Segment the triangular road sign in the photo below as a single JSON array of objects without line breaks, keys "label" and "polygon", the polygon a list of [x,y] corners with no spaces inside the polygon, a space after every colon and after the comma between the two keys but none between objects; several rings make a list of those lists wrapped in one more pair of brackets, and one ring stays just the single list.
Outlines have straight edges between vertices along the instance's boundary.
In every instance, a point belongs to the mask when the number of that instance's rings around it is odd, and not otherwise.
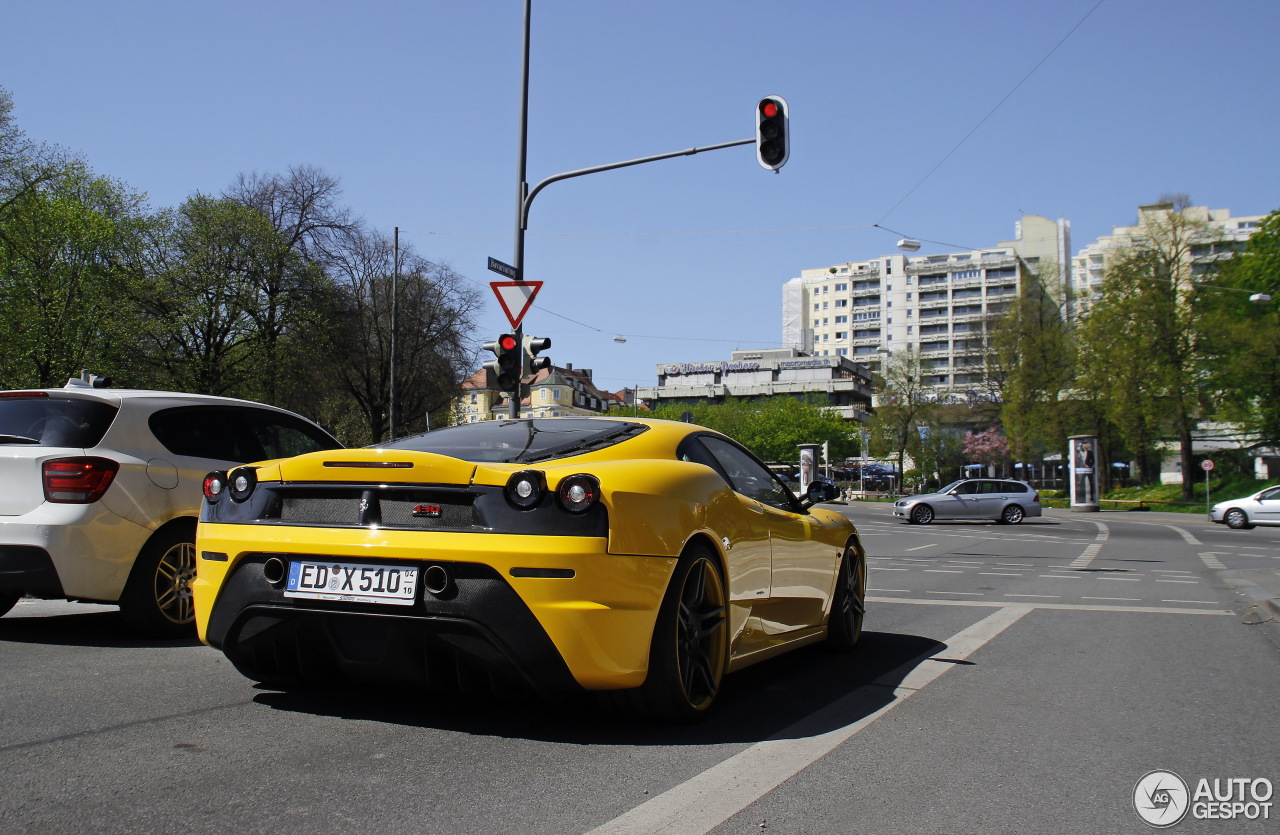
[{"label": "triangular road sign", "polygon": [[544,282],[540,281],[511,281],[509,282],[490,282],[490,285],[513,328],[519,328],[521,321],[533,302]]}]

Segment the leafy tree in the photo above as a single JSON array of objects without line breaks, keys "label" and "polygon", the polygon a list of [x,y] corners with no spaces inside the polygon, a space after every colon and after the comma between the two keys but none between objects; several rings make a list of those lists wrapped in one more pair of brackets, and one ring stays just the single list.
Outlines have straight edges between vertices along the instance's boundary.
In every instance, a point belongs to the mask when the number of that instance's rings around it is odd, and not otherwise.
[{"label": "leafy tree", "polygon": [[[1213,240],[1214,234],[1207,225],[1171,208],[1144,213],[1139,234],[1109,256],[1099,298],[1084,317],[1081,328],[1084,384],[1100,395],[1111,420],[1115,422],[1130,450],[1146,461],[1167,426],[1180,442],[1183,477],[1182,498],[1192,500],[1194,464],[1192,433],[1203,414],[1199,370],[1202,361],[1205,284],[1196,281],[1192,271],[1194,247]],[[1154,474],[1146,471],[1143,480],[1154,481]]]},{"label": "leafy tree", "polygon": [[7,387],[54,386],[88,366],[100,373],[117,372],[109,357],[126,353],[133,340],[132,311],[125,299],[125,262],[143,223],[140,196],[130,193],[123,185],[95,175],[82,163],[69,162],[60,172],[13,196],[6,206],[0,238],[0,336],[6,347],[0,358],[0,385]]},{"label": "leafy tree", "polygon": [[265,370],[258,293],[262,279],[287,252],[286,244],[260,212],[235,201],[196,194],[177,210],[160,214],[132,295],[144,314],[143,334],[146,348],[138,359],[141,367],[148,370],[158,384],[178,390],[222,395],[259,396],[258,383]]},{"label": "leafy tree", "polygon": [[887,449],[896,455],[898,471],[902,472],[909,447],[919,436],[918,426],[931,418],[937,410],[936,399],[922,381],[924,370],[920,354],[913,346],[891,354],[882,366],[882,370],[873,381],[874,387],[880,392],[879,401],[869,426],[873,448]]},{"label": "leafy tree", "polygon": [[722,404],[701,403],[693,405],[664,404],[652,412],[653,417],[678,421],[686,410],[693,415],[692,422],[723,433],[735,439],[763,460],[771,462],[792,462],[798,460],[798,446],[804,443],[828,443],[831,462],[837,463],[852,455],[856,449],[850,423],[815,397],[802,400],[783,395],[757,400],[726,398]]},{"label": "leafy tree", "polygon": [[[1276,312],[1280,293],[1280,210],[1271,213],[1250,238],[1241,253],[1225,262],[1220,272],[1207,280],[1207,286],[1219,288],[1217,293],[1207,292],[1205,298],[1210,309],[1205,321],[1203,375],[1220,417],[1239,423],[1258,445],[1280,445],[1280,315]],[[1270,295],[1271,301],[1260,304],[1250,299],[1253,294]]]},{"label": "leafy tree", "polygon": [[1064,402],[1073,387],[1075,372],[1075,348],[1070,328],[1055,300],[1059,295],[1061,276],[1057,264],[1042,264],[1022,285],[1019,295],[1007,312],[991,323],[993,352],[1003,380],[1000,420],[1008,434],[1010,451],[1019,460],[1031,460],[1050,450],[1065,451],[1071,412]]}]

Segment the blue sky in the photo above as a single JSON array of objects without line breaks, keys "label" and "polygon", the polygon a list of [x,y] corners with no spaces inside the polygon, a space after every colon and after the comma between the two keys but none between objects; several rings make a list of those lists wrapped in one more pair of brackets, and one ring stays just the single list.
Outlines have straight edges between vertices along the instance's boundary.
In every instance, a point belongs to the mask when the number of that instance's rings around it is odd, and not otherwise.
[{"label": "blue sky", "polygon": [[[1010,238],[1020,213],[1071,219],[1074,248],[1135,219],[1137,206],[1169,192],[1189,192],[1196,204],[1256,215],[1280,208],[1280,168],[1277,163],[1280,2],[1257,0],[1220,4],[1175,0],[833,2],[758,0],[629,3],[534,0],[527,179],[532,184],[555,173],[753,136],[753,105],[765,94],[783,94],[791,108],[792,154],[779,175],[759,168],[750,145],[553,183],[533,203],[526,249],[527,278],[546,282],[524,329],[553,339],[552,360],[592,369],[602,389],[654,384],[657,363],[728,359],[730,351],[781,344],[781,285],[803,269],[894,252],[895,236],[872,225],[970,248]],[[195,192],[218,193],[243,172],[283,172],[291,165],[312,164],[342,180],[346,204],[373,224],[481,285],[489,300],[476,341],[490,340],[508,324],[488,289],[487,257],[513,260],[522,0],[311,2],[42,2],[7,4],[0,81],[14,96],[17,122],[30,136],[80,151],[97,172],[123,180],[158,207],[176,205]]]}]

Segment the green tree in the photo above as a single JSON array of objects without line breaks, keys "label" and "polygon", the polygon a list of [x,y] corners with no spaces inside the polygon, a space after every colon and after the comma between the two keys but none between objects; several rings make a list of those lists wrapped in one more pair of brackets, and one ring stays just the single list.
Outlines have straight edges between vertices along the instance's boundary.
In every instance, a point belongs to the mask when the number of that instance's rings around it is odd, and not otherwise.
[{"label": "green tree", "polygon": [[182,391],[253,397],[261,396],[258,382],[267,371],[258,308],[260,282],[288,248],[263,214],[236,201],[196,194],[175,211],[161,213],[132,292],[142,312],[145,349],[138,359],[141,367],[151,374],[156,384]]},{"label": "green tree", "polygon": [[928,422],[937,411],[936,395],[922,382],[924,371],[921,355],[913,346],[890,353],[873,382],[879,400],[869,425],[873,449],[887,450],[896,456],[899,473],[903,471],[909,447],[919,439],[919,426]]},{"label": "green tree", "polygon": [[691,405],[665,404],[652,412],[650,416],[677,421],[685,411],[692,413],[692,422],[723,433],[735,439],[765,462],[793,462],[798,460],[798,446],[805,443],[827,443],[831,462],[837,464],[856,452],[852,424],[815,397],[802,400],[785,396],[776,396],[759,400],[728,398],[721,404],[700,403]]},{"label": "green tree", "polygon": [[128,353],[135,337],[133,312],[126,297],[126,263],[143,225],[142,198],[118,183],[94,175],[83,163],[69,162],[61,172],[12,197],[5,210],[0,239],[0,336],[6,347],[0,358],[0,384],[6,387],[55,386],[86,367],[103,374],[117,374],[116,359]]},{"label": "green tree", "polygon": [[[1240,424],[1256,445],[1280,445],[1280,315],[1276,312],[1280,299],[1280,210],[1271,213],[1250,238],[1238,256],[1225,261],[1220,272],[1208,279],[1207,285],[1220,289],[1206,294],[1206,301],[1211,307],[1205,321],[1203,376],[1220,417]],[[1270,296],[1272,300],[1252,299],[1256,294]]]},{"label": "green tree", "polygon": [[[1172,434],[1180,443],[1184,501],[1192,498],[1195,467],[1192,434],[1203,414],[1203,393],[1198,372],[1202,366],[1206,285],[1193,274],[1193,248],[1211,242],[1216,235],[1207,225],[1167,205],[1145,212],[1138,236],[1110,253],[1100,295],[1082,320],[1082,382],[1100,396],[1130,450],[1142,460],[1150,460],[1152,451],[1166,433]],[[1143,472],[1144,481],[1154,481],[1154,473]]]},{"label": "green tree", "polygon": [[1064,402],[1073,386],[1075,375],[1075,350],[1071,330],[1056,299],[1061,297],[1061,276],[1057,264],[1041,264],[1036,272],[1026,271],[1027,280],[1023,282],[1018,297],[1005,313],[991,323],[993,352],[1002,380],[1000,421],[1007,434],[1012,455],[1019,460],[1038,458],[1048,451],[1065,451],[1071,411]]}]

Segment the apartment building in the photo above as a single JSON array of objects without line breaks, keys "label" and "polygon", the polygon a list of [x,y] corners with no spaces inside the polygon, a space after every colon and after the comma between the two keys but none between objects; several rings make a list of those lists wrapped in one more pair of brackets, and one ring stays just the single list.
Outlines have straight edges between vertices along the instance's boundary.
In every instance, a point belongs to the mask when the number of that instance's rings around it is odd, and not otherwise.
[{"label": "apartment building", "polygon": [[925,385],[962,390],[983,381],[986,320],[1006,309],[1032,269],[1064,300],[1068,281],[1061,273],[1070,262],[1070,223],[1029,214],[1016,223],[1015,238],[990,248],[935,255],[892,254],[804,271],[783,286],[783,345],[819,357],[846,358],[877,372],[886,355],[910,348],[919,350],[926,373]]},{"label": "apartment building", "polygon": [[[1174,204],[1165,202],[1139,206],[1137,221],[1134,225],[1113,227],[1112,234],[1101,236],[1077,252],[1071,263],[1073,300],[1067,309],[1072,320],[1087,311],[1092,297],[1100,290],[1110,254],[1118,247],[1125,247],[1142,238],[1145,225],[1158,222],[1176,211]],[[1182,208],[1181,214],[1185,219],[1203,227],[1203,233],[1192,240],[1188,253],[1190,275],[1214,268],[1214,263],[1231,256],[1242,247],[1266,216],[1258,215],[1234,217],[1228,209],[1211,209],[1202,206]]]}]

